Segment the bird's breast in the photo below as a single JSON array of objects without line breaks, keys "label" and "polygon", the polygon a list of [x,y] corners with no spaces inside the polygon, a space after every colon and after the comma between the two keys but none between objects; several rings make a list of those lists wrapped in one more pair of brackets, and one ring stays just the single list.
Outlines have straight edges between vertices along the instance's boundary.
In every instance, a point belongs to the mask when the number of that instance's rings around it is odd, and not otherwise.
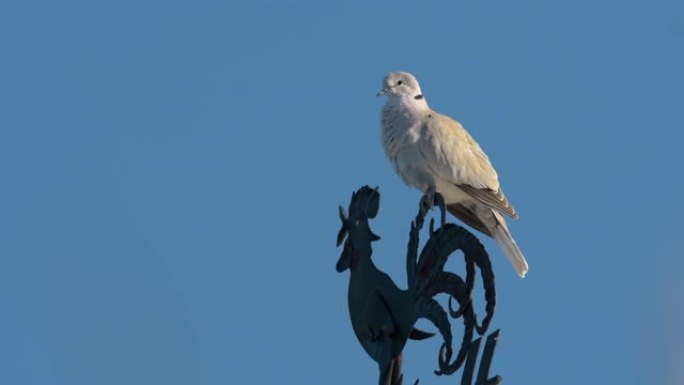
[{"label": "bird's breast", "polygon": [[390,108],[383,109],[382,124],[382,138],[383,144],[388,156],[400,152],[409,146],[414,145],[420,140],[421,134],[420,127],[418,119],[414,119],[401,111]]},{"label": "bird's breast", "polygon": [[395,171],[406,184],[423,191],[430,187],[434,187],[434,177],[420,153],[419,144],[422,133],[422,129],[419,118],[413,115],[408,111],[392,108],[384,108],[382,118],[382,140],[385,151]]}]

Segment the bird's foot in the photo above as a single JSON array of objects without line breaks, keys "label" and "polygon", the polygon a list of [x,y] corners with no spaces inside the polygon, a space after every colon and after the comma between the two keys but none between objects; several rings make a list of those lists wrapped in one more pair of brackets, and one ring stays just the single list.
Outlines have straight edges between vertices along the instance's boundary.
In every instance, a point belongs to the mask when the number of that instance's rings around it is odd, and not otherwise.
[{"label": "bird's foot", "polygon": [[435,194],[434,190],[428,190],[422,197],[419,204],[419,210],[420,216],[424,218],[427,214],[434,206],[435,202],[434,200]]},{"label": "bird's foot", "polygon": [[440,209],[440,214],[441,226],[444,226],[446,222],[446,212],[445,201],[442,195],[434,190],[430,189],[425,193],[421,199],[420,204],[420,213],[421,217],[425,216],[429,210],[436,206]]}]

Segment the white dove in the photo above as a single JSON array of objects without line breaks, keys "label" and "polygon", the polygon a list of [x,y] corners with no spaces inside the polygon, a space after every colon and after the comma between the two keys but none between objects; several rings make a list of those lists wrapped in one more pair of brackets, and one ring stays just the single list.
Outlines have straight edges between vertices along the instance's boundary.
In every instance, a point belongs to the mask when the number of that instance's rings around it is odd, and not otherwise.
[{"label": "white dove", "polygon": [[519,276],[524,277],[528,270],[528,264],[513,238],[504,219],[504,214],[517,220],[517,214],[504,195],[500,187],[497,174],[485,153],[459,122],[431,110],[415,77],[408,72],[391,72],[384,78],[382,91],[378,94],[388,97],[382,112],[382,140],[385,151],[394,169],[406,184],[422,191],[426,200],[432,204],[435,191],[443,196],[448,211],[471,227],[495,239],[515,269]]}]

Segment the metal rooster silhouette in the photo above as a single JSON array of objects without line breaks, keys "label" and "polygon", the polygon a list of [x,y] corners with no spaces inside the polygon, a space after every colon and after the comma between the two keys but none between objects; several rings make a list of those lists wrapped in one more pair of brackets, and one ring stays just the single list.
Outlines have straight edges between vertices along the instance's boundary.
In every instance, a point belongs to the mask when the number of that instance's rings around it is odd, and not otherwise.
[{"label": "metal rooster silhouette", "polygon": [[[379,270],[371,260],[372,248],[371,243],[380,239],[370,228],[369,221],[378,214],[380,195],[377,189],[365,186],[353,193],[347,214],[343,207],[339,208],[342,225],[337,238],[337,246],[345,242],[336,267],[338,272],[350,271],[348,302],[352,325],[357,338],[368,355],[379,365],[379,385],[401,385],[403,378],[401,371],[402,353],[408,339],[421,340],[435,335],[413,327],[419,318],[425,318],[436,326],[443,340],[438,356],[438,369],[435,374],[451,374],[458,370],[468,358],[467,370],[470,366],[470,373],[464,373],[464,377],[472,378],[473,354],[477,355],[480,339],[473,341],[474,330],[481,335],[486,331],[494,313],[495,301],[494,277],[488,255],[477,238],[462,227],[450,223],[445,224],[443,205],[438,205],[442,211],[442,226],[435,231],[433,219],[430,224],[430,236],[418,258],[419,236],[427,211],[422,203],[415,220],[411,225],[406,263],[408,284],[408,290],[401,290],[387,274]],[[453,361],[451,325],[446,311],[434,298],[439,292],[449,295],[449,315],[453,318],[463,317],[464,332],[459,352]],[[481,324],[477,322],[471,301],[474,286],[476,265],[480,270],[483,281],[486,304],[486,315]],[[448,258],[455,250],[463,250],[466,266],[466,280],[462,279],[459,275],[443,270]],[[500,383],[500,376],[488,381],[484,372],[485,383]],[[459,310],[452,309],[451,297],[459,303]],[[496,344],[497,331],[493,339]]]}]

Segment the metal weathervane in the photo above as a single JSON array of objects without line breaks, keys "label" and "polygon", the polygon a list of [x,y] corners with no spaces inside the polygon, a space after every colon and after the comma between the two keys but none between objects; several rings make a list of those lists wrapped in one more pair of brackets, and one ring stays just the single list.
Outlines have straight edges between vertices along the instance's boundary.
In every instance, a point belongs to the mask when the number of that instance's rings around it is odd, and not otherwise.
[{"label": "metal weathervane", "polygon": [[[353,194],[347,211],[340,207],[341,228],[337,238],[338,246],[344,242],[343,249],[336,266],[338,272],[350,271],[348,302],[352,325],[355,335],[368,355],[379,365],[379,385],[402,385],[402,352],[408,340],[423,340],[435,335],[413,327],[418,319],[425,318],[435,325],[443,341],[438,354],[438,375],[451,375],[463,366],[461,385],[473,385],[473,375],[482,337],[486,332],[494,314],[496,300],[495,280],[488,254],[478,239],[463,227],[446,222],[443,201],[437,193],[435,201],[441,212],[441,226],[435,230],[433,219],[430,223],[428,240],[419,254],[419,235],[429,208],[421,202],[416,218],[411,224],[406,262],[408,290],[399,289],[390,277],[375,266],[372,260],[372,243],[380,239],[370,228],[369,220],[378,214],[380,199],[379,190],[364,186]],[[499,334],[498,329],[487,337],[474,385],[494,385],[502,382],[500,375],[490,378],[488,374]],[[485,316],[479,323],[472,304],[472,294],[475,286],[476,270],[480,271],[485,297]],[[463,251],[466,268],[465,279],[454,273],[443,270],[448,258],[457,250]],[[450,319],[463,319],[463,335],[457,352],[454,356],[453,337]],[[441,293],[449,295],[448,309],[444,309],[434,298]],[[452,298],[458,303],[458,309],[452,308]]]}]

